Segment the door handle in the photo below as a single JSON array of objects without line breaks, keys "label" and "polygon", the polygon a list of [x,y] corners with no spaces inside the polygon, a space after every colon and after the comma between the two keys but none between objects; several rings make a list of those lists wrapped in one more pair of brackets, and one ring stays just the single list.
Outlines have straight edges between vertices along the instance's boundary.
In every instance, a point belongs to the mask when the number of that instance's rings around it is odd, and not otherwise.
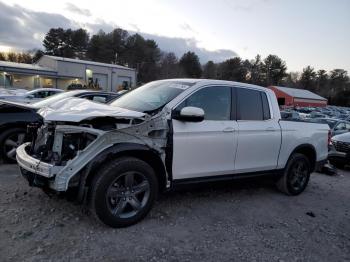
[{"label": "door handle", "polygon": [[221,131],[223,132],[233,132],[236,130],[232,127],[226,127],[226,128]]},{"label": "door handle", "polygon": [[274,131],[276,130],[272,127],[269,127],[264,130],[266,131],[271,131],[269,132]]}]

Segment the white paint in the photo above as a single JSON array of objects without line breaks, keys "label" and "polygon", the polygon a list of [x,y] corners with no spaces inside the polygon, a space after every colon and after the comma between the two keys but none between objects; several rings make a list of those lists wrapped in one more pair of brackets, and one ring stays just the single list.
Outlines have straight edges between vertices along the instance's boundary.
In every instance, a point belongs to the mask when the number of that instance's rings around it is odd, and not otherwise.
[{"label": "white paint", "polygon": [[80,121],[97,117],[105,117],[128,118],[141,118],[145,116],[145,114],[140,112],[133,111],[108,105],[97,103],[81,98],[72,98],[68,98],[55,103],[49,107],[42,108],[37,112],[44,117],[46,121],[61,121],[80,122]]},{"label": "white paint", "polygon": [[237,121],[216,121],[206,120],[197,123],[193,122],[184,122],[173,119],[173,128],[174,132],[173,137],[173,179],[179,179],[219,175],[234,173],[234,162],[236,149],[237,133]]}]

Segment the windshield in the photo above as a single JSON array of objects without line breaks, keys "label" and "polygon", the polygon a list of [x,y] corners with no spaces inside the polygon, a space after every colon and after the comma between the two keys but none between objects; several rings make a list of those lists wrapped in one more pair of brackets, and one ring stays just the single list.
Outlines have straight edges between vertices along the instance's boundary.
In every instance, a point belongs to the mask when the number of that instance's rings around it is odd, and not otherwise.
[{"label": "windshield", "polygon": [[31,104],[36,108],[40,108],[48,106],[56,102],[69,97],[73,97],[73,96],[78,93],[75,92],[61,92],[63,93],[56,94],[49,97],[38,102]]},{"label": "windshield", "polygon": [[153,113],[163,108],[166,104],[172,100],[182,92],[189,87],[196,83],[183,82],[177,81],[155,81],[142,86],[124,95],[118,99],[111,103],[112,106],[119,107],[135,111],[146,113]]}]

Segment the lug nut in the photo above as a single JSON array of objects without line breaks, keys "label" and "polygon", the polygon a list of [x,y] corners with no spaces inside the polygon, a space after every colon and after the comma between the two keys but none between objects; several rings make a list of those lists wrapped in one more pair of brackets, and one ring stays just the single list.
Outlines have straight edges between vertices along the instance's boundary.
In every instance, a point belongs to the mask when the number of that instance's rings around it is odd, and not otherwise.
[{"label": "lug nut", "polygon": [[124,201],[126,201],[126,198],[123,198]]}]

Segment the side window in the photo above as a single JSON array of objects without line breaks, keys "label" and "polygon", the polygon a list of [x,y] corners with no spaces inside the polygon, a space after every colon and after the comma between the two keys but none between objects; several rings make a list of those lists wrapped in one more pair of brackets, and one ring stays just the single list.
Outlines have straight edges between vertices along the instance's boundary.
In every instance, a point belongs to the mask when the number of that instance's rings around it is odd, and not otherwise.
[{"label": "side window", "polygon": [[346,123],[345,126],[346,124],[346,129],[349,130],[350,130],[350,123]]},{"label": "side window", "polygon": [[102,103],[106,103],[107,98],[104,96],[93,96],[92,99],[92,101]]},{"label": "side window", "polygon": [[[264,120],[272,119],[271,118],[270,109],[266,93],[262,92],[260,92],[261,94],[263,109],[263,116]],[[293,117],[293,114],[292,115]]]},{"label": "side window", "polygon": [[237,120],[262,120],[270,118],[270,114],[266,94],[260,91],[249,89],[241,88],[237,88]]},{"label": "side window", "polygon": [[60,92],[55,91],[49,91],[49,96],[55,95],[56,94]]},{"label": "side window", "polygon": [[45,98],[47,96],[47,92],[45,91],[39,91],[41,92],[37,92],[33,94],[34,98]]},{"label": "side window", "polygon": [[184,107],[189,106],[198,107],[203,109],[205,113],[205,120],[230,120],[231,110],[231,87],[219,86],[212,86],[206,87],[201,89],[193,94],[180,104],[177,108],[177,110],[181,110]]}]

